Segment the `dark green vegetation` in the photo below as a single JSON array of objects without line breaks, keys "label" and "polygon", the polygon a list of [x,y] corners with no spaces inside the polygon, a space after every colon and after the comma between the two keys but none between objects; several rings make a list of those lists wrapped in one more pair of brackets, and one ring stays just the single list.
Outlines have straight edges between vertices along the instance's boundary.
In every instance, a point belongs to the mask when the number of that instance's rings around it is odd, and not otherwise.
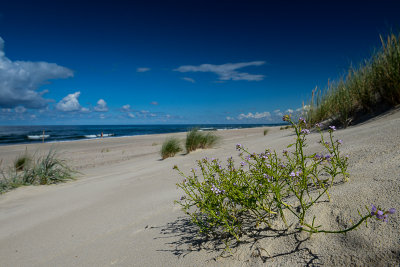
[{"label": "dark green vegetation", "polygon": [[181,143],[179,139],[174,137],[172,137],[166,139],[163,144],[160,152],[162,159],[175,156],[178,152],[182,151]]},{"label": "dark green vegetation", "polygon": [[265,137],[268,133],[270,131],[268,129],[264,129],[263,133]]},{"label": "dark green vegetation", "polygon": [[6,170],[2,169],[1,171],[0,184],[0,193],[24,185],[36,185],[53,184],[72,179],[75,172],[66,164],[65,160],[60,159],[54,150],[50,150],[47,154],[39,157],[35,161],[34,156],[31,156],[26,153],[15,161],[14,166]]},{"label": "dark green vegetation", "polygon": [[31,162],[32,160],[31,156],[25,151],[26,152],[22,155],[17,157],[14,162],[14,167],[16,171],[21,171],[27,168]]},{"label": "dark green vegetation", "polygon": [[213,146],[218,142],[220,138],[218,136],[211,132],[207,132],[207,133],[199,131],[196,127],[187,133],[187,134],[185,146],[187,153],[189,153],[199,148],[209,148]]},{"label": "dark green vegetation", "polygon": [[373,114],[400,104],[400,35],[390,34],[386,39],[381,36],[382,47],[374,53],[370,59],[366,60],[356,68],[351,65],[346,76],[341,77],[338,81],[328,84],[327,88],[322,92],[316,89],[313,91],[309,109],[306,115],[307,120],[311,125],[331,118],[335,123],[339,123],[345,127],[366,114]]}]

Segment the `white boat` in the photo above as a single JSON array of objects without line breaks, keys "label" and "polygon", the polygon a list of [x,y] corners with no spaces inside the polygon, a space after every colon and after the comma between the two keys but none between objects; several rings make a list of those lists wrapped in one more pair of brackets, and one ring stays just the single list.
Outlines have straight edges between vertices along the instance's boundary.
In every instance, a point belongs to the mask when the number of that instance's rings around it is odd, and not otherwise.
[{"label": "white boat", "polygon": [[27,138],[30,139],[34,140],[45,139],[49,137],[51,135],[28,135]]}]

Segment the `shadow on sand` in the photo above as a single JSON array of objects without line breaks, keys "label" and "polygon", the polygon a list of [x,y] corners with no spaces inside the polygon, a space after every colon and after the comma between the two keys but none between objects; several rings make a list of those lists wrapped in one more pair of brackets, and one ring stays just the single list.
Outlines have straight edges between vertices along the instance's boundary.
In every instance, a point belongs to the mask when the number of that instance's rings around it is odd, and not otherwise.
[{"label": "shadow on sand", "polygon": [[[209,255],[208,261],[217,261],[222,258],[229,258],[234,261],[236,260],[255,263],[270,263],[285,262],[286,258],[296,258],[298,265],[305,266],[312,266],[321,265],[318,255],[314,253],[307,246],[308,236],[298,230],[279,230],[267,227],[263,228],[248,227],[246,231],[246,235],[241,237],[241,241],[239,242],[232,238],[220,236],[221,237],[212,237],[199,234],[197,226],[191,223],[190,218],[186,217],[180,217],[175,221],[163,226],[159,227],[160,235],[155,239],[165,239],[167,247],[172,248],[159,251],[172,253],[178,257],[184,257],[192,253],[199,252]],[[263,248],[263,244],[269,244],[269,246],[276,244],[277,248],[272,251],[268,249]],[[282,249],[282,243],[286,243]],[[228,249],[226,244],[229,244]]]}]

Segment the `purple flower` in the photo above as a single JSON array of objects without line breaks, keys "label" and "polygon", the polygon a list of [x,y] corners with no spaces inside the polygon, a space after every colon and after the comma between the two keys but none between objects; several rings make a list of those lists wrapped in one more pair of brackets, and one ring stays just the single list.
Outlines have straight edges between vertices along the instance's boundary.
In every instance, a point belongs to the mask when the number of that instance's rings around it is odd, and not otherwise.
[{"label": "purple flower", "polygon": [[329,127],[332,131],[336,131],[336,127],[334,126],[329,126]]},{"label": "purple flower", "polygon": [[212,185],[211,191],[212,191],[217,195],[222,193],[222,194],[226,192],[223,190],[221,190],[214,185]]},{"label": "purple flower", "polygon": [[245,158],[245,160],[249,161],[251,159],[251,155],[247,155]]},{"label": "purple flower", "polygon": [[336,143],[342,144],[344,142],[340,139],[336,141],[338,142]]},{"label": "purple flower", "polygon": [[326,155],[325,155],[324,159],[328,161],[329,163],[331,161],[331,157],[333,157],[329,154],[328,154]]},{"label": "purple flower", "polygon": [[321,160],[323,157],[323,155],[316,154],[314,157],[315,160]]},{"label": "purple flower", "polygon": [[299,120],[299,122],[304,122],[302,123],[306,124],[306,120],[302,117],[300,117]]},{"label": "purple flower", "polygon": [[236,150],[241,150],[242,149],[242,145],[241,144],[237,144],[236,146]]},{"label": "purple flower", "polygon": [[267,179],[268,182],[271,182],[273,178],[274,177],[267,175],[269,174],[263,174],[264,178]]},{"label": "purple flower", "polygon": [[311,132],[307,129],[303,129],[302,131],[301,129],[301,133],[305,134],[309,134]]},{"label": "purple flower", "polygon": [[240,162],[240,163],[242,167],[246,165],[246,163],[244,162]]},{"label": "purple flower", "polygon": [[314,125],[318,128],[321,128],[322,126],[322,124],[321,123],[317,123]]},{"label": "purple flower", "polygon": [[372,204],[371,205],[371,215],[375,215],[375,214],[377,210],[376,206]]},{"label": "purple flower", "polygon": [[286,165],[282,163],[278,165],[282,168],[285,168],[286,166]]},{"label": "purple flower", "polygon": [[294,177],[297,175],[292,171],[289,175],[289,176]]},{"label": "purple flower", "polygon": [[394,214],[396,210],[394,209],[396,208],[392,208],[390,209],[389,210],[389,214]]},{"label": "purple flower", "polygon": [[376,216],[377,218],[382,220],[384,218],[383,214],[384,215],[383,211],[379,210],[378,210],[376,214]]}]

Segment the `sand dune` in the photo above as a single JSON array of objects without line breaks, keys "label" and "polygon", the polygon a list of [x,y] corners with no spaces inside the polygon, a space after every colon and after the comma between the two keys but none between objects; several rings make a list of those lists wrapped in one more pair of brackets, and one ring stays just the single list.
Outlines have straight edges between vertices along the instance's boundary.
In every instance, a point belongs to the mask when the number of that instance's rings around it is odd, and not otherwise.
[{"label": "sand dune", "polygon": [[[23,187],[0,196],[0,266],[229,266],[270,266],[337,265],[376,266],[380,265],[397,266],[400,262],[400,233],[397,226],[400,221],[399,212],[391,216],[388,223],[373,221],[346,235],[336,235],[296,233],[291,228],[287,231],[265,231],[258,240],[252,240],[232,250],[232,255],[223,251],[222,246],[215,248],[213,242],[201,242],[184,215],[172,201],[180,197],[181,193],[174,184],[182,179],[172,168],[176,163],[183,171],[195,166],[195,160],[205,156],[225,159],[230,155],[236,155],[235,144],[240,142],[252,151],[260,152],[267,148],[281,150],[295,138],[289,130],[281,131],[275,127],[265,137],[261,128],[221,131],[222,143],[213,149],[195,151],[188,155],[181,155],[161,161],[158,152],[162,142],[168,134],[92,140],[54,144],[18,145],[0,147],[0,157],[7,165],[27,147],[28,151],[41,153],[53,146],[81,173],[76,181],[56,185]],[[358,219],[357,210],[374,203],[383,207],[400,209],[400,111],[393,111],[365,123],[336,132],[336,136],[344,141],[343,152],[350,155],[350,182],[335,186],[331,191],[332,202],[317,204],[312,212],[318,216],[319,223],[333,229]],[[309,139],[309,151],[318,151],[318,134],[310,134]],[[173,135],[184,138],[184,133]]]}]

